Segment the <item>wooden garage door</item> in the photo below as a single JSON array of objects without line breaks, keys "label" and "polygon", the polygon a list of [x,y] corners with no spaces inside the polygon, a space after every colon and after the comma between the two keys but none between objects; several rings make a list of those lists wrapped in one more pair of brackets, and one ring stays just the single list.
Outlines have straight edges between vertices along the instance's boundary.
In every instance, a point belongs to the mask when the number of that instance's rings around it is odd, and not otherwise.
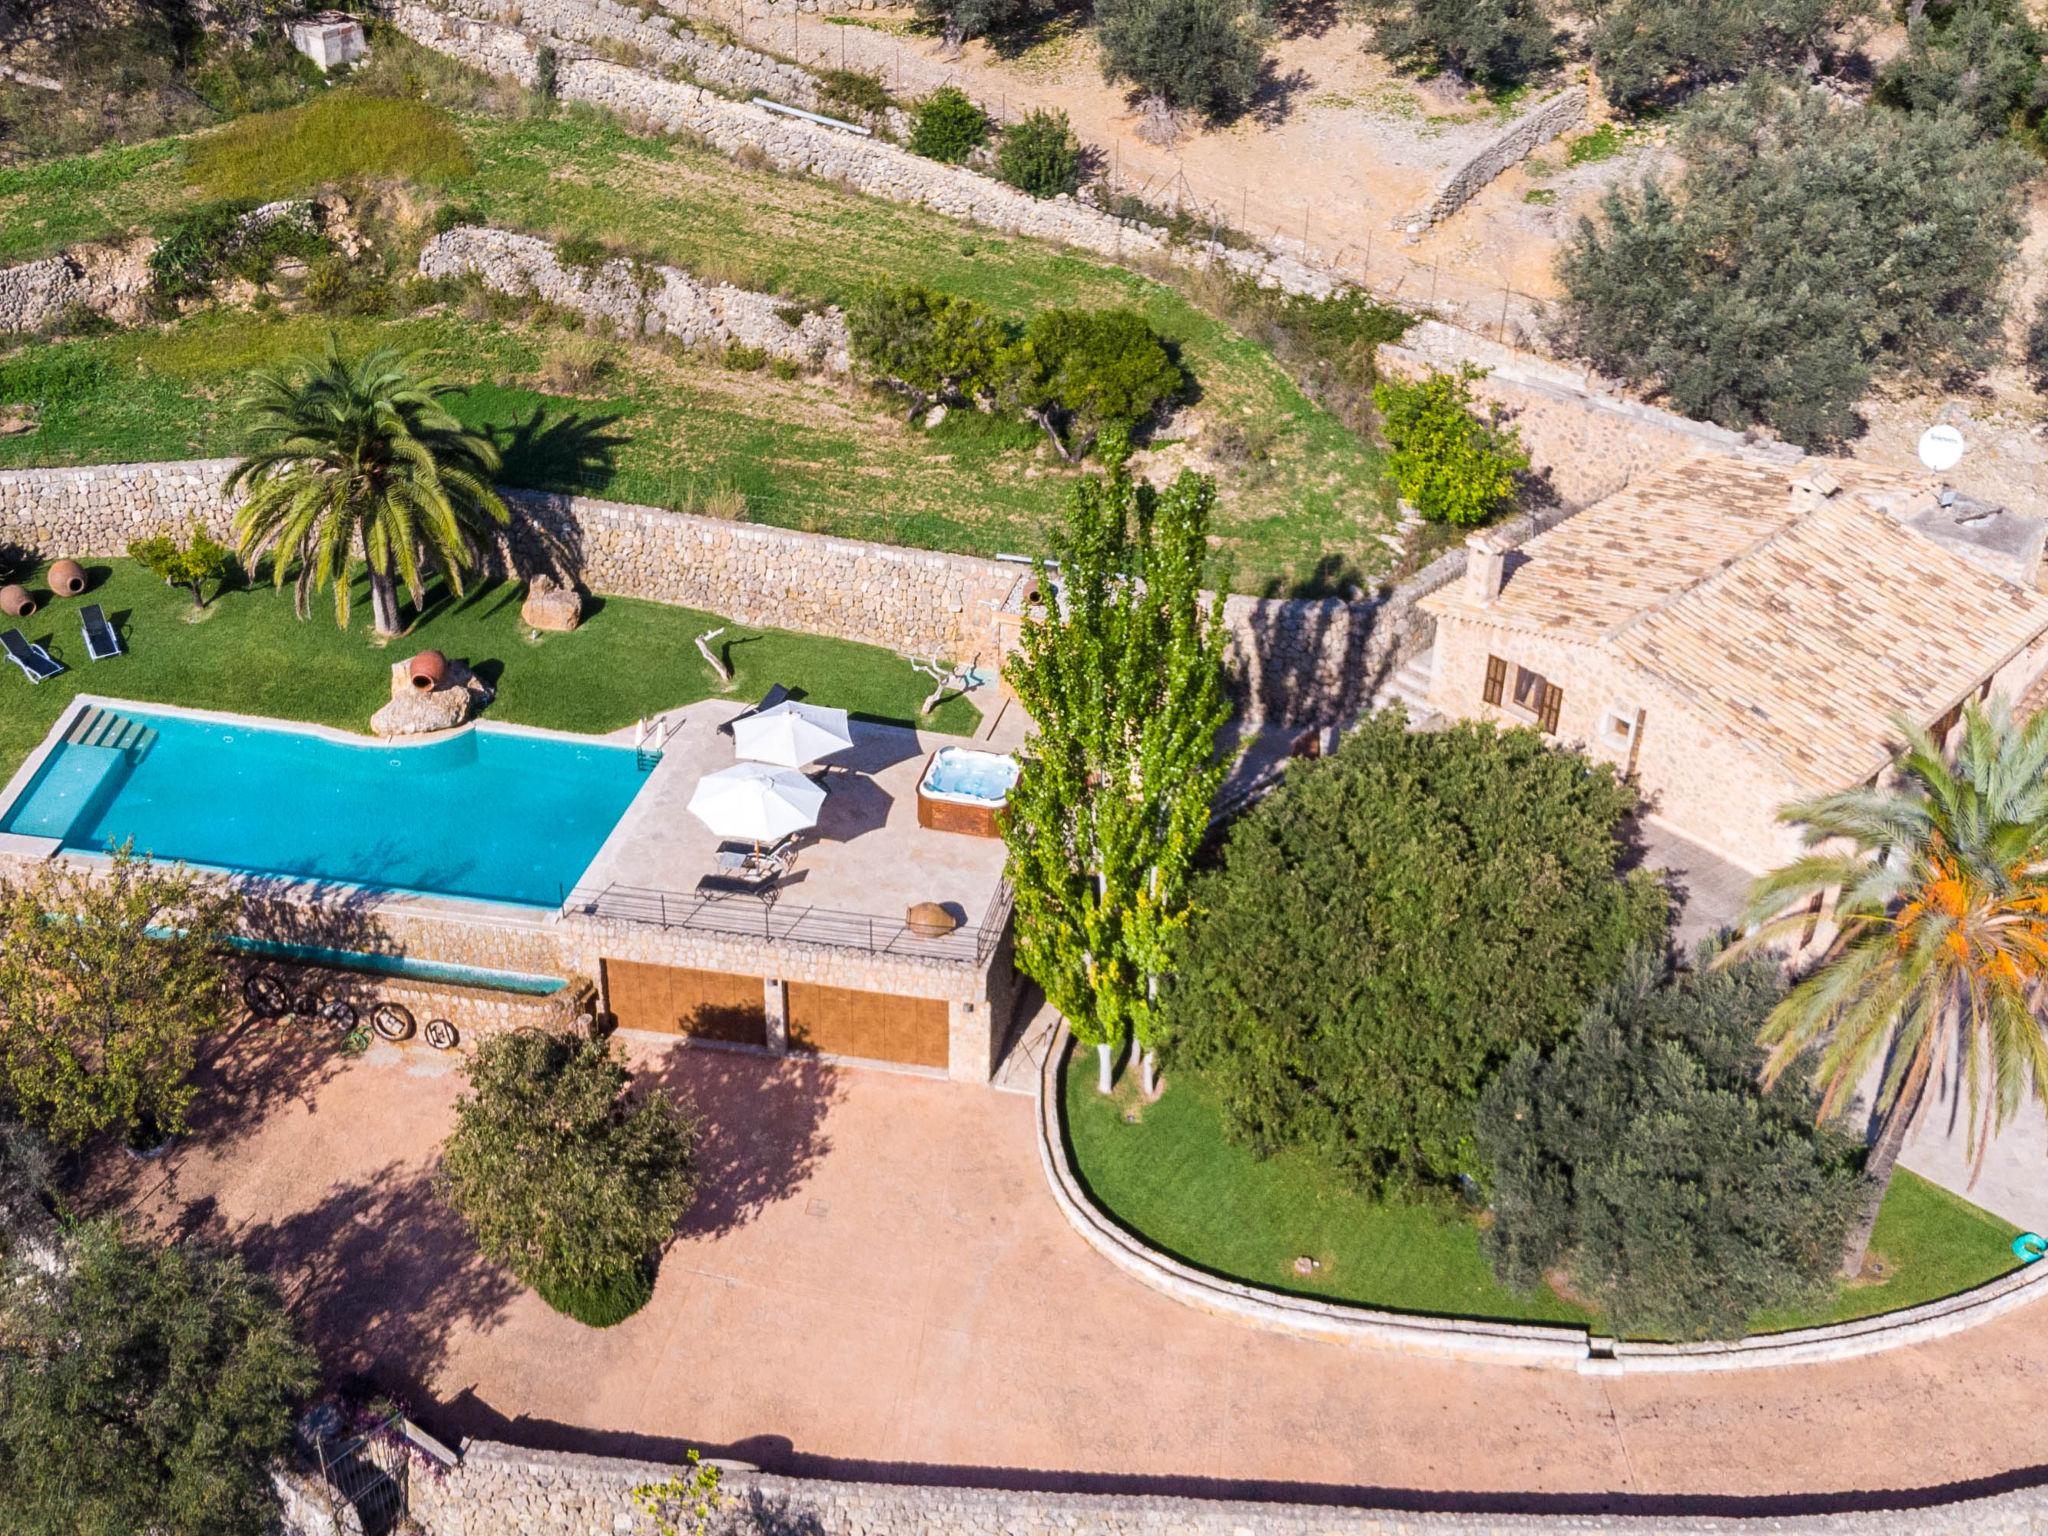
[{"label": "wooden garage door", "polygon": [[766,1044],[764,988],[762,978],[607,959],[603,963],[611,1012],[621,1028],[675,1034],[750,1045]]},{"label": "wooden garage door", "polygon": [[948,1066],[949,1045],[948,1008],[946,1002],[792,982],[786,986],[791,1049],[941,1068]]}]

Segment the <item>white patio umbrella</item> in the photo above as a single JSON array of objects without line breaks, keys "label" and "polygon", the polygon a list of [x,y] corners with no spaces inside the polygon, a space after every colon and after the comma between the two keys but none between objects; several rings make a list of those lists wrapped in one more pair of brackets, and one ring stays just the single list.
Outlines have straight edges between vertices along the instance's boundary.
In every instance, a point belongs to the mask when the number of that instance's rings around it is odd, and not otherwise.
[{"label": "white patio umbrella", "polygon": [[756,763],[744,763],[706,775],[694,788],[687,808],[719,837],[767,844],[815,825],[827,794],[797,771]]},{"label": "white patio umbrella", "polygon": [[852,744],[846,710],[787,701],[733,721],[736,754],[743,758],[798,769]]}]

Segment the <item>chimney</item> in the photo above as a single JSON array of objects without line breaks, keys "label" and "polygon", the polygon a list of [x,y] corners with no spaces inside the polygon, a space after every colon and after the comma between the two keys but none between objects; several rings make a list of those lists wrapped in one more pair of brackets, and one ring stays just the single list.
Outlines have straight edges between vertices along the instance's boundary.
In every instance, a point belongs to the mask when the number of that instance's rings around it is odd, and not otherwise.
[{"label": "chimney", "polygon": [[1466,543],[1465,598],[1476,606],[1489,606],[1499,597],[1503,584],[1507,548],[1491,532],[1481,531],[1470,536]]},{"label": "chimney", "polygon": [[1816,468],[1809,474],[1793,482],[1790,491],[1790,508],[1796,514],[1805,514],[1817,509],[1841,490],[1840,482],[1825,470]]}]

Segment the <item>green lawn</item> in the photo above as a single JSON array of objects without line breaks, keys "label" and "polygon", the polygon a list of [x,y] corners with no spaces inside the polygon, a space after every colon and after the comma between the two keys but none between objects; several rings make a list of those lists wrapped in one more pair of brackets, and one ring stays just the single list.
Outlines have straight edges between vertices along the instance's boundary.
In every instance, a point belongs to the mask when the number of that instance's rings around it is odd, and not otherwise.
[{"label": "green lawn", "polygon": [[[430,591],[425,615],[407,636],[383,648],[368,634],[368,596],[358,595],[352,631],[339,631],[325,595],[305,622],[293,617],[291,594],[264,587],[227,592],[194,621],[191,600],[125,560],[86,562],[95,583],[89,599],[102,604],[121,632],[129,654],[100,664],[87,661],[78,628],[78,602],[51,602],[20,627],[71,669],[51,682],[32,686],[12,665],[0,669],[0,779],[12,773],[78,692],[305,721],[366,732],[370,715],[389,698],[390,662],[428,646],[467,662],[498,690],[489,719],[584,733],[618,730],[641,717],[720,693],[718,682],[694,648],[694,636],[724,621],[693,610],[615,597],[593,599],[581,630],[532,638],[518,616],[521,589],[507,584],[475,588],[461,601]],[[809,635],[734,627],[720,639],[736,677],[734,696],[756,698],[774,684],[872,719],[912,723],[931,681],[885,650]],[[971,734],[979,712],[963,698],[943,704],[929,724],[937,731]]]},{"label": "green lawn", "polygon": [[[753,170],[688,143],[637,138],[595,112],[518,119],[470,114],[457,120],[469,172],[437,155],[432,191],[404,193],[422,204],[440,198],[490,223],[559,236],[584,235],[721,280],[810,301],[843,301],[877,278],[926,281],[1020,319],[1047,305],[1136,307],[1174,347],[1196,382],[1190,444],[1161,444],[1169,468],[1189,450],[1199,463],[1225,426],[1244,448],[1219,465],[1218,554],[1233,589],[1283,588],[1335,569],[1364,582],[1388,570],[1393,508],[1376,449],[1303,394],[1270,353],[1162,282],[1045,244],[966,228],[928,211],[861,196],[821,181]],[[859,398],[840,385],[726,374],[711,364],[630,353],[593,399],[570,401],[533,392],[534,376],[557,337],[446,315],[430,320],[338,323],[344,336],[422,346],[456,379],[505,391],[467,414],[522,412],[536,448],[513,458],[508,480],[675,506],[719,483],[745,489],[754,521],[974,553],[1039,552],[1073,475],[1030,430],[962,413],[932,435],[906,429],[891,406]],[[71,405],[44,409],[38,431],[0,441],[0,463],[65,463],[235,450],[225,407],[247,369],[317,343],[335,321],[238,312],[91,342],[100,378]],[[270,117],[182,140],[127,146],[0,173],[0,262],[152,223],[206,195],[194,184]],[[626,440],[601,457],[575,461],[574,442],[598,429]],[[332,96],[295,110],[313,119],[334,114]]]},{"label": "green lawn", "polygon": [[[1064,1074],[1065,1121],[1075,1165],[1094,1200],[1121,1224],[1165,1252],[1221,1276],[1291,1293],[1389,1310],[1518,1322],[1600,1325],[1597,1316],[1543,1289],[1524,1296],[1498,1284],[1481,1252],[1477,1223],[1455,1210],[1365,1199],[1292,1153],[1262,1160],[1225,1138],[1215,1100],[1201,1080],[1181,1073],[1133,1125],[1125,1120],[1127,1094],[1105,1099],[1095,1092],[1093,1062],[1077,1055]],[[1806,1315],[1775,1314],[1755,1319],[1756,1331],[1772,1331],[1861,1317],[1918,1304],[1986,1282],[2015,1266],[2009,1244],[2018,1229],[1901,1169],[1882,1208],[1872,1251],[1891,1271],[1886,1281],[1839,1288],[1831,1305]],[[1294,1262],[1305,1255],[1322,1264],[1308,1279],[1295,1275]]]}]

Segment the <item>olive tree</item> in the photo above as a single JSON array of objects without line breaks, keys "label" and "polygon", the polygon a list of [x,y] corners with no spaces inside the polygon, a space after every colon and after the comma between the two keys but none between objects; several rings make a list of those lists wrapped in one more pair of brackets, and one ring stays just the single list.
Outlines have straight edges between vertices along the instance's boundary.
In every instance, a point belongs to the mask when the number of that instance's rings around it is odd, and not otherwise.
[{"label": "olive tree", "polygon": [[1390,59],[1426,74],[1446,73],[1459,80],[1498,88],[1518,85],[1549,64],[1556,50],[1557,31],[1537,0],[1362,0],[1360,8],[1373,23],[1372,47]]},{"label": "olive tree", "polygon": [[1673,973],[1662,954],[1645,949],[1592,1004],[1572,1035],[1547,1055],[1525,1044],[1486,1089],[1477,1121],[1481,1148],[1491,1168],[1492,1223],[1484,1245],[1502,1282],[1527,1290],[1557,1267],[1624,1332],[1699,1337],[1740,1335],[1758,1311],[1809,1303],[1825,1295],[1861,1199],[1852,1141],[1839,1127],[1816,1126],[1816,1093],[1804,1077],[1782,1076],[1768,1089],[1759,1081],[1766,1055],[1757,1038],[1786,989],[1776,959],[1764,956],[1717,968],[1706,950],[1690,970]]},{"label": "olive tree", "polygon": [[1059,571],[1040,564],[1041,610],[1027,616],[1006,676],[1036,726],[1003,822],[1016,903],[1017,961],[1099,1057],[1099,1086],[1108,1093],[1117,1047],[1134,1036],[1148,1094],[1152,1091],[1159,1032],[1158,991],[1174,938],[1189,917],[1189,880],[1227,764],[1217,751],[1218,734],[1229,715],[1220,596],[1204,596],[1201,585],[1214,492],[1210,481],[1185,471],[1162,492],[1133,479],[1124,465],[1121,441],[1110,443],[1111,471],[1076,484],[1055,547]]},{"label": "olive tree", "polygon": [[22,1116],[60,1141],[75,1143],[110,1130],[150,1140],[182,1130],[193,1090],[188,1081],[200,1041],[230,1020],[233,997],[225,943],[240,906],[233,895],[177,866],[160,866],[123,848],[97,873],[64,863],[46,864],[24,882],[0,882],[0,1081]]},{"label": "olive tree", "polygon": [[1214,122],[1229,121],[1250,108],[1264,74],[1269,26],[1254,0],[1096,0],[1094,15],[1105,76],[1111,83],[1129,83],[1145,96],[1154,118],[1192,111]]},{"label": "olive tree", "polygon": [[1598,220],[1584,219],[1560,260],[1563,346],[1605,371],[1666,396],[1677,410],[1736,429],[1763,425],[1802,445],[1827,444],[1854,430],[1856,404],[1878,371],[1928,381],[1989,362],[2002,338],[2002,283],[2023,233],[2019,198],[2031,170],[2026,157],[2005,142],[1982,142],[1970,120],[1956,112],[1910,113],[1840,109],[1817,92],[1776,81],[1759,80],[1694,104],[1678,135],[1684,171],[1607,194]]},{"label": "olive tree", "polygon": [[279,1518],[269,1467],[287,1449],[295,1407],[318,1381],[317,1365],[272,1287],[234,1258],[187,1242],[167,1245],[128,1241],[112,1223],[95,1221],[68,1236],[58,1264],[19,1263],[0,1292],[0,1483],[10,1536],[103,1536],[116,1532],[149,1532],[156,1536],[267,1536]]},{"label": "olive tree", "polygon": [[559,1310],[594,1326],[610,1326],[639,1308],[651,1293],[651,1265],[694,1196],[694,1121],[658,1090],[628,1095],[629,1072],[603,1044],[578,1036],[521,1030],[484,1041],[469,1066],[469,1094],[457,1102],[455,1128],[443,1148],[441,1179],[446,1196],[469,1224],[483,1254],[509,1268]]}]

